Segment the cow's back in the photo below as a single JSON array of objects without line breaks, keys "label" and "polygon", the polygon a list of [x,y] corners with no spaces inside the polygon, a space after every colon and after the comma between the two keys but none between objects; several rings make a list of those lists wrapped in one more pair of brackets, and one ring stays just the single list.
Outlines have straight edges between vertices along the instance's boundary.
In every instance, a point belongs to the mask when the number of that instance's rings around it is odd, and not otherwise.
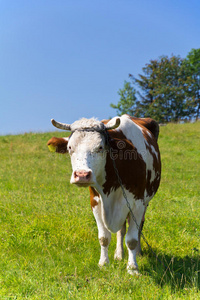
[{"label": "cow's back", "polygon": [[144,127],[150,131],[156,139],[156,141],[158,140],[159,132],[159,125],[154,119],[148,118],[138,118],[129,116],[129,117],[132,121],[140,126]]}]

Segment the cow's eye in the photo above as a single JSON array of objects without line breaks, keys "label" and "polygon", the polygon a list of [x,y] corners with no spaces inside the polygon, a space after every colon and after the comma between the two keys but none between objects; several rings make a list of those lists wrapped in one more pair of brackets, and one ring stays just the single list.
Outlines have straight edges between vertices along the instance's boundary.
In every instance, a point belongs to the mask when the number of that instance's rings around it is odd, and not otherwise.
[{"label": "cow's eye", "polygon": [[74,152],[74,150],[72,146],[68,146],[68,151],[71,156]]},{"label": "cow's eye", "polygon": [[103,147],[101,146],[100,146],[97,151],[98,152],[102,152],[103,151]]}]

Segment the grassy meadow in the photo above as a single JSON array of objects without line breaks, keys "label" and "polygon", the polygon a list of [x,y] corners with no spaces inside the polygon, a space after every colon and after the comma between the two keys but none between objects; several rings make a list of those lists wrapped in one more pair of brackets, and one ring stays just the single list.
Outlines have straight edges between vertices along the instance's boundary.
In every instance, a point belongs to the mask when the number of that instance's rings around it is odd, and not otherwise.
[{"label": "grassy meadow", "polygon": [[78,188],[69,184],[71,173],[71,168],[69,156],[49,152],[46,143],[51,136],[66,136],[65,132],[36,134],[32,133],[14,136],[0,136],[0,299],[37,299],[41,300],[52,299],[125,299],[200,299],[200,122],[192,124],[170,124],[161,128],[159,140],[162,162],[162,178],[160,188],[148,208],[143,232],[152,248],[159,258],[167,267],[167,271],[158,259],[153,256],[147,245],[143,242],[143,256],[138,259],[139,268],[142,275],[134,278],[126,273],[127,256],[127,250],[123,262],[114,262],[114,251],[117,237],[113,234],[109,250],[110,258],[110,265],[101,269],[97,266],[100,255],[100,248],[97,235],[97,227],[90,206],[88,189]]}]

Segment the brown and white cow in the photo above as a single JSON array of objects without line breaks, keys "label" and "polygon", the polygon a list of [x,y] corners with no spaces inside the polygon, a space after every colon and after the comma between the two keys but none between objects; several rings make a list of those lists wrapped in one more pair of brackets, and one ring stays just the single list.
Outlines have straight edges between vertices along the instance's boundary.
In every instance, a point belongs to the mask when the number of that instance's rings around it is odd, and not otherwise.
[{"label": "brown and white cow", "polygon": [[[58,128],[71,131],[69,138],[53,138],[48,141],[48,145],[50,149],[60,153],[69,153],[71,158],[72,170],[71,183],[81,187],[89,187],[90,193],[91,205],[98,229],[98,235],[101,248],[101,252],[99,264],[101,266],[109,262],[108,253],[108,248],[111,238],[111,232],[117,233],[117,245],[115,253],[115,258],[121,260],[123,256],[123,238],[126,235],[125,241],[128,249],[128,262],[127,269],[130,274],[138,274],[138,266],[136,260],[136,255],[140,250],[140,234],[137,226],[131,216],[121,187],[113,165],[114,160],[120,178],[128,200],[137,222],[141,229],[143,224],[145,211],[148,204],[155,194],[159,186],[161,174],[161,166],[160,155],[157,140],[159,132],[159,126],[155,121],[149,118],[145,119],[134,118],[126,115],[108,120],[104,120],[101,122],[93,118],[88,120],[84,118],[69,125],[57,122],[52,120],[53,125]],[[128,220],[128,230],[126,234],[126,220]]]}]

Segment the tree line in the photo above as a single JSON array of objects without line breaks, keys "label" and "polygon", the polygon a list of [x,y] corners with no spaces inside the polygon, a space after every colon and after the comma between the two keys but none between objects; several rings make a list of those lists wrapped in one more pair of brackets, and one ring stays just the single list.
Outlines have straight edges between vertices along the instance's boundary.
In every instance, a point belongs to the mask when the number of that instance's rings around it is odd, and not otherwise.
[{"label": "tree line", "polygon": [[155,60],[151,60],[142,69],[143,73],[139,74],[137,78],[131,74],[129,74],[129,81],[125,81],[123,88],[118,91],[120,98],[119,102],[116,105],[112,103],[109,105],[116,110],[118,115],[127,114],[138,117],[151,117],[161,123],[170,122],[177,122],[183,120],[198,120],[200,116],[200,49],[192,49],[184,60],[179,56],[161,56]]}]

